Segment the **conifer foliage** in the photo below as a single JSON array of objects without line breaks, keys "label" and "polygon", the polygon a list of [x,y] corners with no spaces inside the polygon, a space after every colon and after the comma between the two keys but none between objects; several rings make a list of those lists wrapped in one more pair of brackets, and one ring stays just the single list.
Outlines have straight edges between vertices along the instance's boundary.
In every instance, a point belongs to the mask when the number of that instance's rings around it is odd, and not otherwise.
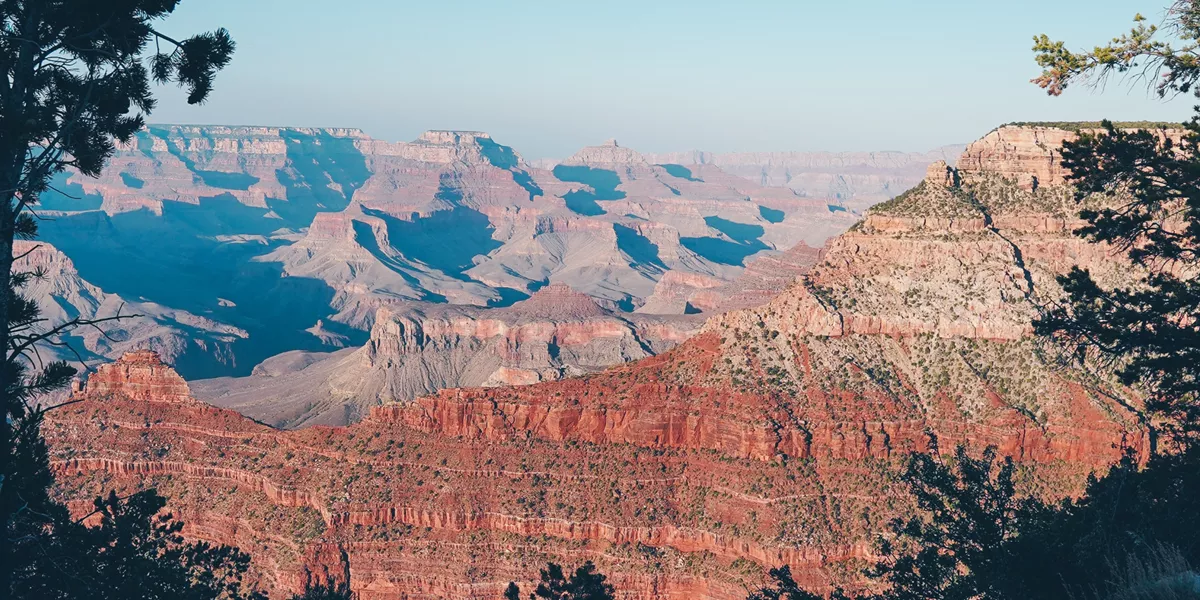
[{"label": "conifer foliage", "polygon": [[[528,600],[614,600],[614,587],[606,582],[606,576],[597,572],[595,565],[589,561],[576,569],[568,578],[561,566],[551,562],[540,573],[540,582],[533,592],[528,596]],[[510,582],[504,593],[505,600],[518,600],[522,597],[519,587],[514,583]]]},{"label": "conifer foliage", "polygon": [[215,76],[231,59],[235,44],[224,29],[177,39],[160,31],[161,22],[176,10],[181,0],[0,0],[0,195],[0,358],[0,539],[0,598],[128,598],[237,599],[257,597],[239,583],[249,561],[236,549],[185,543],[179,535],[181,525],[161,512],[165,501],[151,490],[124,499],[113,496],[97,500],[96,511],[87,522],[76,521],[48,496],[53,479],[40,429],[45,412],[55,408],[46,395],[67,385],[77,371],[65,362],[44,361],[39,347],[64,346],[62,335],[78,327],[102,327],[106,320],[51,323],[42,318],[35,303],[21,295],[21,289],[42,273],[14,271],[13,241],[37,236],[36,210],[40,195],[51,188],[54,177],[68,168],[97,177],[119,143],[127,143],[144,125],[144,116],[155,108],[151,82],[179,84],[186,90],[188,103],[202,103],[211,92]]}]

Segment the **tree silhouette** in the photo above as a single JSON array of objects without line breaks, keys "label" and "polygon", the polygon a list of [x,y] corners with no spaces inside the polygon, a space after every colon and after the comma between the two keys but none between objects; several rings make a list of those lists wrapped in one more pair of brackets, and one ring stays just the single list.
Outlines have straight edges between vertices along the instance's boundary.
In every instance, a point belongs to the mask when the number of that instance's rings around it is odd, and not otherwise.
[{"label": "tree silhouette", "polygon": [[290,600],[353,600],[357,597],[352,591],[348,582],[343,581],[338,583],[331,582],[327,584],[309,585],[302,594],[293,595]]},{"label": "tree silhouette", "polygon": [[67,384],[75,371],[63,362],[42,362],[37,346],[62,344],[58,336],[76,326],[100,324],[78,320],[50,326],[38,317],[35,304],[20,297],[18,291],[34,274],[12,273],[14,239],[32,239],[37,233],[36,209],[40,195],[51,187],[52,178],[70,167],[88,176],[97,176],[119,143],[127,143],[144,124],[144,116],[155,108],[150,82],[175,82],[187,90],[189,104],[203,102],[211,91],[215,74],[229,62],[235,45],[223,29],[178,40],[160,32],[155,25],[175,11],[181,0],[0,0],[0,141],[0,317],[0,348],[4,348],[4,365],[0,365],[0,532],[0,594],[15,590],[14,573],[27,543],[37,543],[37,532],[64,518],[45,499],[50,473],[39,457],[46,452],[40,438],[41,417],[46,409],[38,398]]},{"label": "tree silhouette", "polygon": [[[800,588],[794,580],[789,566],[785,565],[771,570],[768,574],[774,585],[768,587],[761,588],[747,596],[747,600],[824,600],[821,596],[806,591]],[[836,597],[841,597],[838,591]]]},{"label": "tree silhouette", "polygon": [[520,591],[518,586],[514,582],[510,582],[506,588],[504,592],[503,597],[507,600],[520,600]]},{"label": "tree silhouette", "polygon": [[[1035,501],[1022,501],[1016,495],[1013,481],[1015,466],[1011,459],[997,459],[994,449],[990,448],[977,457],[969,454],[964,445],[957,448],[952,462],[944,461],[935,446],[930,454],[911,454],[902,477],[917,504],[918,512],[910,517],[891,520],[889,534],[879,537],[878,561],[863,573],[887,589],[879,595],[861,594],[857,598],[883,600],[984,600],[1008,598],[1006,577],[1015,561],[1009,560],[1009,542],[1017,537],[1018,516],[1039,506]],[[788,566],[770,570],[773,585],[747,596],[747,600],[815,600],[822,597],[802,589],[796,584]],[[830,596],[831,600],[848,598],[842,590],[835,589]]]},{"label": "tree silhouette", "polygon": [[1194,444],[1200,431],[1200,325],[1195,318],[1200,312],[1200,282],[1193,271],[1200,256],[1200,164],[1197,160],[1200,120],[1184,124],[1186,133],[1178,143],[1157,131],[1122,131],[1105,121],[1103,134],[1084,134],[1077,141],[1066,143],[1062,157],[1081,198],[1091,194],[1120,195],[1119,207],[1081,212],[1088,225],[1076,232],[1092,241],[1111,243],[1148,272],[1136,285],[1126,288],[1105,288],[1086,270],[1075,268],[1058,280],[1068,295],[1062,303],[1050,307],[1035,323],[1036,332],[1064,341],[1080,362],[1098,361],[1117,369],[1123,382],[1146,390],[1145,410],[1154,418],[1147,423],[1157,452],[1159,427],[1167,433],[1174,448]]},{"label": "tree silhouette", "polygon": [[[1200,434],[1200,286],[1196,267],[1200,265],[1200,119],[1181,124],[1181,140],[1162,130],[1120,130],[1106,120],[1100,133],[1085,133],[1064,146],[1062,162],[1079,199],[1098,194],[1111,198],[1116,207],[1080,212],[1087,225],[1076,232],[1091,241],[1112,244],[1148,273],[1134,286],[1110,289],[1097,282],[1087,270],[1076,268],[1058,279],[1066,292],[1066,300],[1048,308],[1034,326],[1038,333],[1066,343],[1080,362],[1097,361],[1116,370],[1125,384],[1137,384],[1149,394],[1144,404],[1153,452],[1159,451],[1158,429],[1163,429],[1174,450],[1193,445]],[[1036,81],[1057,95],[1073,80],[1099,83],[1111,73],[1140,69],[1161,75],[1155,88],[1159,96],[1200,91],[1194,84],[1200,76],[1200,4],[1187,0],[1172,4],[1163,27],[1148,25],[1140,14],[1134,31],[1090,52],[1078,54],[1067,51],[1061,42],[1050,43],[1042,35],[1034,48],[1046,72]],[[1182,46],[1161,38],[1173,34]]]},{"label": "tree silhouette", "polygon": [[166,501],[153,490],[145,490],[122,500],[114,494],[95,500],[95,510],[89,517],[98,520],[98,524],[91,526],[70,518],[65,509],[57,508],[51,518],[17,556],[16,577],[10,598],[17,600],[153,600],[161,598],[176,598],[188,600],[265,600],[265,596],[244,586],[242,580],[249,567],[250,558],[234,548],[203,543],[186,543],[180,535],[183,524],[162,511]]},{"label": "tree silhouette", "polygon": [[1010,457],[998,460],[994,448],[988,448],[978,457],[971,456],[964,446],[958,446],[952,463],[944,462],[936,452],[912,455],[902,476],[916,502],[919,513],[906,519],[895,519],[890,523],[891,535],[881,539],[879,552],[881,559],[868,573],[891,586],[886,598],[898,600],[945,600],[975,598],[983,600],[1003,597],[1003,581],[998,581],[1006,566],[1005,543],[1016,535],[1017,516],[1022,504],[1015,491],[1014,481],[1015,465]]},{"label": "tree silhouette", "polygon": [[[961,446],[949,463],[936,453],[912,456],[903,477],[917,502],[918,512],[907,518],[893,520],[889,532],[880,539],[877,563],[863,572],[880,591],[854,594],[860,600],[1054,600],[1179,599],[1196,597],[1195,586],[1200,577],[1191,567],[1200,563],[1200,452],[1157,455],[1143,468],[1135,456],[1129,455],[1102,477],[1092,477],[1081,497],[1050,504],[1014,493],[1012,461],[998,458],[990,450],[972,458]],[[769,572],[774,584],[748,596],[748,600],[809,600],[822,597],[798,588],[786,566]],[[848,596],[835,589],[829,598],[841,600]]]},{"label": "tree silhouette", "polygon": [[1179,0],[1168,6],[1165,22],[1159,26],[1151,23],[1141,14],[1134,16],[1134,25],[1130,31],[1088,51],[1076,52],[1067,49],[1065,42],[1053,40],[1045,34],[1034,36],[1034,49],[1037,63],[1043,68],[1043,73],[1032,81],[1054,96],[1060,95],[1072,84],[1077,82],[1093,86],[1103,85],[1112,75],[1121,75],[1144,81],[1160,96],[1192,92],[1200,94],[1194,85],[1200,74],[1200,6],[1194,0]]},{"label": "tree silhouette", "polygon": [[[546,568],[540,571],[540,582],[534,592],[528,596],[530,600],[614,600],[614,588],[606,582],[606,576],[597,572],[594,564],[590,560],[580,567],[568,578],[559,564],[548,563]],[[520,599],[520,588],[514,583],[510,582],[504,593],[505,600]]]}]

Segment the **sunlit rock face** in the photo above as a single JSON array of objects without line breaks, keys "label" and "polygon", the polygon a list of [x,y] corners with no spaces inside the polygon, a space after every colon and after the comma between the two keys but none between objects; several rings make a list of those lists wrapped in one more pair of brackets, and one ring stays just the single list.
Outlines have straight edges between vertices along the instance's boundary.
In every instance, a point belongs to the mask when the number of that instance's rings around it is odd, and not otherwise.
[{"label": "sunlit rock face", "polygon": [[[41,210],[55,218],[43,224],[41,237],[71,259],[82,278],[109,294],[200,316],[246,333],[222,349],[222,361],[209,360],[211,349],[194,348],[175,358],[186,378],[247,374],[264,360],[279,353],[332,351],[365,343],[379,309],[416,302],[485,307],[507,306],[550,284],[564,284],[619,312],[633,312],[645,304],[666,274],[731,283],[754,258],[780,253],[802,242],[816,248],[854,223],[855,216],[821,199],[747,181],[709,165],[657,164],[615,142],[586,149],[561,165],[531,166],[515,151],[481,132],[430,131],[411,142],[382,142],[354,129],[151,125],[119,148],[99,180],[65,173],[44,197]],[[115,359],[117,351],[99,353]]]},{"label": "sunlit rock face", "polygon": [[[1139,396],[1105,373],[1083,373],[1068,367],[1029,333],[1035,305],[1061,295],[1052,278],[1078,263],[1113,285],[1138,275],[1112,248],[1088,244],[1071,234],[1077,209],[1071,189],[1056,184],[1025,187],[1006,158],[995,171],[935,168],[917,188],[877,208],[815,256],[803,249],[783,260],[798,277],[765,304],[711,316],[700,332],[667,352],[596,373],[527,385],[451,389],[375,407],[357,425],[281,431],[203,403],[99,393],[53,415],[46,426],[63,499],[81,500],[114,486],[123,491],[153,485],[171,498],[171,511],[189,521],[188,536],[240,545],[254,556],[254,577],[273,592],[295,591],[313,577],[346,577],[364,600],[459,597],[499,598],[508,581],[529,582],[547,560],[570,565],[593,559],[625,598],[736,600],[762,581],[767,568],[788,564],[802,584],[816,590],[864,585],[858,574],[872,556],[872,541],[891,518],[915,510],[896,477],[908,452],[994,446],[1019,461],[1020,489],[1052,499],[1080,492],[1089,473],[1101,471],[1127,451],[1145,453],[1145,433],[1119,398],[1136,405]],[[530,299],[524,319],[377,317],[373,360],[410,362],[428,349],[495,339],[513,361],[492,372],[509,383],[526,383],[519,361],[557,345],[587,348],[606,328],[576,325],[602,317],[599,310],[561,287]],[[264,365],[264,374],[305,368],[310,358],[297,356]],[[703,292],[712,281],[676,276],[671,286]]]},{"label": "sunlit rock face", "polygon": [[88,377],[86,385],[80,393],[86,397],[100,397],[114,395],[136,401],[153,402],[186,403],[195,402],[186,383],[176,371],[164,363],[158,353],[150,350],[139,350],[126,353],[114,362],[103,365]]},{"label": "sunlit rock face", "polygon": [[1063,142],[1077,138],[1077,133],[1062,128],[1037,126],[1002,126],[967,147],[957,166],[966,174],[992,173],[1008,178],[1024,189],[1031,189],[1036,185],[1059,186],[1065,184],[1068,173],[1061,163]]}]

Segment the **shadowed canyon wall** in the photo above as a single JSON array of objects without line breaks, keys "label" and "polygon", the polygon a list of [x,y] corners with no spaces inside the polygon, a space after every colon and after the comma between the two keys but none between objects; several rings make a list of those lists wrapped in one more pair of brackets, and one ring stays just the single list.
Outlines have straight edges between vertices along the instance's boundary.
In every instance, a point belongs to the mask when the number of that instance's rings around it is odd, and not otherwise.
[{"label": "shadowed canyon wall", "polygon": [[[644,305],[666,273],[732,282],[755,256],[777,253],[804,242],[816,247],[854,222],[854,216],[785,188],[760,185],[707,166],[681,170],[649,163],[635,151],[615,145],[586,148],[560,168],[540,169],[529,165],[514,150],[479,132],[430,131],[408,144],[373,140],[358,130],[164,125],[148,127],[117,152],[99,180],[67,172],[43,198],[43,240],[69,258],[79,278],[109,296],[203,318],[234,335],[190,346],[145,336],[131,345],[163,352],[188,379],[247,374],[263,360],[286,351],[319,352],[365,344],[378,310],[399,304],[426,303],[487,307],[511,305],[549,284],[566,284],[611,309],[628,313]],[[92,346],[95,355],[114,358],[128,348]]]}]

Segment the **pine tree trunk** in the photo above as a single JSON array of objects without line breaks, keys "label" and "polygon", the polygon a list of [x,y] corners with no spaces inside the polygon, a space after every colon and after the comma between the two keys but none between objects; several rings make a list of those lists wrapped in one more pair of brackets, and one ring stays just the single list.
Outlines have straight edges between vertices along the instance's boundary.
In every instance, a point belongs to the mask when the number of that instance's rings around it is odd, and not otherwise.
[{"label": "pine tree trunk", "polygon": [[[14,486],[7,484],[14,469],[13,458],[15,447],[10,416],[17,400],[9,395],[13,382],[9,381],[11,372],[7,365],[10,341],[7,315],[9,308],[11,289],[10,283],[13,260],[13,248],[15,219],[12,193],[0,194],[0,346],[3,350],[2,356],[6,363],[0,366],[0,407],[4,407],[0,419],[0,531],[4,537],[0,541],[0,597],[7,597],[12,590],[13,543],[9,538],[15,502],[11,496]],[[14,178],[4,177],[0,180],[12,181],[19,177],[19,170]]]},{"label": "pine tree trunk", "polygon": [[13,542],[8,538],[13,525],[15,502],[12,496],[14,488],[8,480],[14,472],[14,443],[11,416],[18,400],[9,396],[14,382],[10,381],[12,371],[8,368],[10,341],[8,316],[11,297],[11,274],[18,193],[24,171],[29,142],[23,134],[28,88],[34,72],[34,54],[41,48],[36,44],[39,19],[38,6],[35,2],[22,17],[20,32],[30,41],[21,47],[16,62],[5,76],[10,77],[6,96],[0,109],[3,113],[4,121],[12,130],[0,132],[0,202],[0,357],[5,361],[0,368],[0,474],[5,480],[0,482],[0,542],[0,597],[6,597],[12,592],[13,578]]}]

